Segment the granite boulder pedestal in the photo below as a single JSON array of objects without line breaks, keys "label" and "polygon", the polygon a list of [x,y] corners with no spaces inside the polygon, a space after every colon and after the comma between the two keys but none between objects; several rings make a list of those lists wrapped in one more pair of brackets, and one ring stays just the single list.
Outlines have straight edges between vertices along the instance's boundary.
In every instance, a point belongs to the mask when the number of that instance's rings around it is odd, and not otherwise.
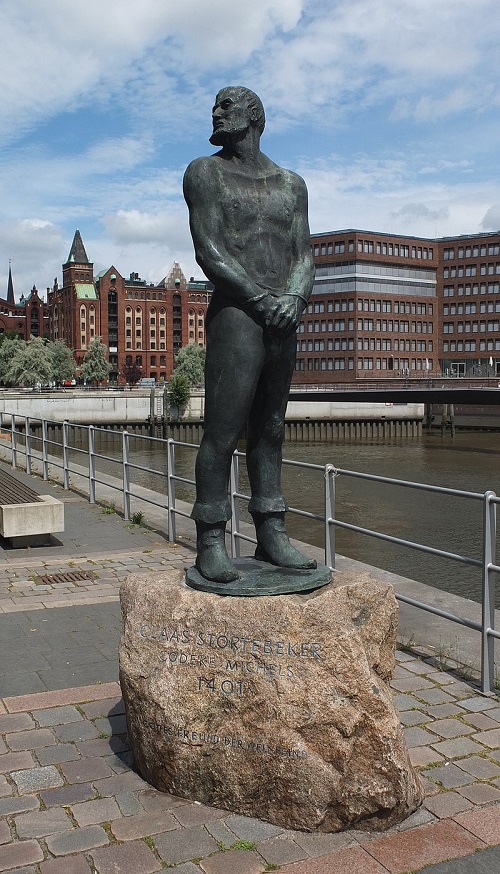
[{"label": "granite boulder pedestal", "polygon": [[187,588],[181,570],[162,573],[131,575],[120,589],[124,625],[120,648],[120,677],[126,707],[129,738],[139,772],[150,784],[163,791],[290,828],[334,832],[351,827],[381,829],[404,819],[420,805],[423,792],[409,759],[389,684],[394,665],[397,606],[392,588],[364,574],[335,574],[331,583],[315,592],[255,598],[223,597]]}]

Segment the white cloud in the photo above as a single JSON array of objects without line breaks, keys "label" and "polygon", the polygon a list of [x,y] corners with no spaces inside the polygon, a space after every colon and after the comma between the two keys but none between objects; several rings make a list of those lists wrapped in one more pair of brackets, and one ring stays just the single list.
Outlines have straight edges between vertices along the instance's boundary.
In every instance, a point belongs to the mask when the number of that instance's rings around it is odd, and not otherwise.
[{"label": "white cloud", "polygon": [[500,227],[500,201],[489,207],[484,216],[481,223],[481,226],[484,231],[497,231]]}]

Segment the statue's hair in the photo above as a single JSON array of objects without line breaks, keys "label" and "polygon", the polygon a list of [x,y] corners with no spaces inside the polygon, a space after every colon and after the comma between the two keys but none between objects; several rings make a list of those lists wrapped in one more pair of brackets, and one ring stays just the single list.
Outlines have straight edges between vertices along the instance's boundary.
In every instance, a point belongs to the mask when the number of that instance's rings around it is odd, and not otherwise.
[{"label": "statue's hair", "polygon": [[220,91],[217,95],[217,101],[221,94],[227,91],[237,92],[236,93],[238,97],[244,97],[247,102],[248,108],[256,110],[256,125],[259,132],[262,136],[265,126],[265,113],[263,105],[258,95],[249,89],[243,86],[227,86]]}]

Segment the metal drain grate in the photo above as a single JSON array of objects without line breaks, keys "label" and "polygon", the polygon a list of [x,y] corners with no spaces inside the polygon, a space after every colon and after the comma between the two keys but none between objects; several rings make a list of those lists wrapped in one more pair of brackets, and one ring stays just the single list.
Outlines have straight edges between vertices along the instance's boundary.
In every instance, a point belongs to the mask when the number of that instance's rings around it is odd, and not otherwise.
[{"label": "metal drain grate", "polygon": [[68,583],[89,580],[94,580],[98,575],[91,571],[74,571],[76,572],[71,572],[47,575],[37,577],[36,584],[45,584],[47,585],[61,583]]}]

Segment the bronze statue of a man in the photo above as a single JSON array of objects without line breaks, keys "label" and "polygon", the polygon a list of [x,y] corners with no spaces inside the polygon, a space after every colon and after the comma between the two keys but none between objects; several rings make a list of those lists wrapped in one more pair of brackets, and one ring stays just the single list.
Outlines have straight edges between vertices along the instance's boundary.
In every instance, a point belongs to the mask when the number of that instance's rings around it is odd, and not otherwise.
[{"label": "bronze statue of a man", "polygon": [[207,314],[207,338],[205,384],[205,428],[196,463],[196,500],[192,513],[197,529],[197,569],[204,578],[225,584],[239,578],[225,548],[225,527],[230,515],[228,486],[231,458],[246,424],[247,428],[247,464],[251,490],[249,509],[255,524],[257,540],[256,557],[279,567],[307,569],[317,566],[290,544],[284,525],[286,506],[281,489],[281,470],[285,412],[296,355],[296,330],[312,289],[314,270],[310,250],[306,186],[301,177],[274,164],[259,148],[265,121],[263,105],[254,92],[240,86],[223,88],[218,94],[212,111],[213,133],[209,142],[222,148],[214,155],[194,160],[187,168],[183,182],[197,262],[215,287]]}]

